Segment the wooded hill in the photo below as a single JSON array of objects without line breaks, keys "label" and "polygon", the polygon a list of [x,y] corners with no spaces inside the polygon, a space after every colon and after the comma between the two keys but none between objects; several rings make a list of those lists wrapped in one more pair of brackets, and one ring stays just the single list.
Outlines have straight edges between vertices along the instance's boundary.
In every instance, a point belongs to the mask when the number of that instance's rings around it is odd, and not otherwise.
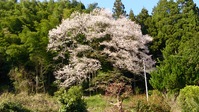
[{"label": "wooded hill", "polygon": [[[128,15],[125,10],[125,7],[120,0],[115,1],[113,9],[113,13],[104,9],[100,9],[96,3],[89,4],[87,8],[81,2],[65,0],[51,0],[47,1],[27,0],[21,0],[18,2],[15,0],[0,0],[0,93],[7,91],[15,93],[26,92],[31,94],[38,93],[48,93],[52,96],[57,90],[59,94],[66,94],[67,92],[58,88],[63,88],[68,89],[75,85],[81,85],[84,94],[110,94],[114,93],[118,95],[125,93],[134,93],[139,89],[141,93],[145,92],[143,73],[147,72],[150,89],[156,89],[163,93],[177,93],[187,85],[199,85],[199,32],[199,9],[192,0],[160,0],[150,15],[144,7],[138,15],[135,16],[132,9]],[[81,89],[73,87],[79,92]],[[119,88],[114,91],[113,88]],[[83,106],[85,104],[80,101]],[[144,67],[147,67],[145,72]],[[78,98],[81,98],[81,94]]]}]

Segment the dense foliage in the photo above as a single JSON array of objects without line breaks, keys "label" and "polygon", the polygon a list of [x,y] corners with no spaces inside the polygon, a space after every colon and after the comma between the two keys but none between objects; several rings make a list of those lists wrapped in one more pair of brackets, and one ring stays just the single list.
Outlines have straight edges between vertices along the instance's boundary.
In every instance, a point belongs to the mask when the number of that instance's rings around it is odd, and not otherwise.
[{"label": "dense foliage", "polygon": [[199,111],[199,87],[197,86],[186,86],[186,87],[180,90],[180,93],[178,97],[178,103],[180,106],[182,110],[182,112],[189,112],[187,111],[195,112]]},{"label": "dense foliage", "polygon": [[[86,111],[85,103],[81,98],[82,92],[93,91],[97,93],[105,93],[109,90],[117,90],[117,86],[120,84],[125,87],[121,93],[130,92],[136,88],[139,90],[144,90],[143,85],[143,60],[146,66],[150,85],[154,88],[164,93],[173,92],[180,92],[179,101],[181,106],[186,107],[184,111],[191,109],[191,105],[198,107],[198,99],[195,95],[198,91],[197,86],[192,86],[184,87],[187,85],[199,85],[199,32],[199,9],[193,0],[159,0],[158,4],[153,9],[152,14],[149,14],[147,9],[143,8],[138,15],[134,15],[133,10],[126,14],[125,7],[121,0],[115,0],[113,7],[113,13],[105,9],[100,9],[97,3],[90,3],[87,8],[82,3],[75,0],[45,0],[41,1],[37,0],[0,0],[0,94],[6,91],[17,93],[28,92],[29,94],[38,93],[53,93],[61,86],[66,88],[57,92],[61,98],[62,107],[61,110],[66,111],[81,106],[83,110],[76,111]],[[0,105],[0,109],[25,109],[19,104],[11,102],[7,102]],[[149,105],[141,102],[137,106],[143,105],[143,108],[139,108],[141,112],[143,109],[153,109],[153,104]],[[84,88],[73,87],[71,86],[81,84]],[[74,102],[69,99],[75,99]]]},{"label": "dense foliage", "polygon": [[21,0],[21,2],[16,2],[16,0],[0,0],[0,23],[1,21],[0,28],[0,81],[1,85],[10,85],[10,88],[14,85],[14,89],[18,92],[22,91],[35,92],[45,92],[49,88],[52,83],[54,79],[52,75],[52,71],[56,62],[52,61],[53,53],[47,52],[46,48],[48,43],[48,31],[53,28],[60,23],[63,18],[69,17],[71,13],[75,10],[82,11],[86,9],[83,4],[78,2],[74,0],[73,1],[63,0],[55,2],[54,0],[47,1],[41,2],[34,0]]},{"label": "dense foliage", "polygon": [[82,98],[83,94],[82,88],[78,86],[74,86],[72,87],[67,91],[63,88],[62,88],[58,91],[55,93],[55,95],[58,99],[58,100],[61,104],[61,109],[60,107],[59,112],[87,112],[86,108],[86,104]]},{"label": "dense foliage", "polygon": [[31,112],[31,111],[25,108],[20,104],[12,102],[3,102],[5,103],[1,103],[0,106],[0,111],[3,112]]},{"label": "dense foliage", "polygon": [[[150,81],[153,87],[162,91],[168,92],[169,91],[178,91],[186,85],[199,85],[198,62],[198,38],[199,15],[198,17],[199,12],[198,8],[192,0],[179,0],[175,2],[174,1],[160,0],[159,4],[154,10],[152,18],[152,21],[155,21],[156,33],[154,37],[153,45],[151,47],[153,51],[159,54],[160,59],[159,64],[156,68],[158,69],[151,73],[152,77]],[[158,51],[162,51],[161,53]]]}]

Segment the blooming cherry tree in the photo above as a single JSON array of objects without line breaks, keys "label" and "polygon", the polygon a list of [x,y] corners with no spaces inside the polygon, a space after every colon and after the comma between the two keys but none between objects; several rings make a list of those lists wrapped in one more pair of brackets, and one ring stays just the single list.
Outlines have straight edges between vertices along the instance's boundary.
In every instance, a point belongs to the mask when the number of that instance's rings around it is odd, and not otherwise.
[{"label": "blooming cherry tree", "polygon": [[[101,64],[97,57],[87,56],[88,52],[94,52],[98,51],[99,55],[106,55],[108,60],[112,63],[113,67],[119,68],[120,69],[127,70],[133,73],[139,74],[139,73],[143,72],[143,67],[142,63],[145,59],[146,67],[149,71],[154,64],[154,61],[152,60],[150,55],[148,55],[149,51],[146,44],[152,41],[151,37],[147,35],[142,35],[140,28],[141,27],[128,19],[124,17],[122,17],[116,20],[112,16],[111,12],[107,10],[103,9],[97,9],[92,12],[88,14],[83,13],[83,14],[76,12],[72,14],[70,18],[63,20],[61,24],[56,28],[49,31],[49,39],[48,50],[52,50],[57,52],[59,54],[53,59],[65,58],[65,52],[69,52],[70,56],[69,60],[69,64],[62,67],[54,72],[57,79],[61,86],[68,87],[74,84],[79,83],[88,78],[90,73],[95,72],[101,68]],[[94,47],[91,45],[98,40],[96,46]],[[101,47],[103,49],[96,49],[96,47],[99,48]]]}]

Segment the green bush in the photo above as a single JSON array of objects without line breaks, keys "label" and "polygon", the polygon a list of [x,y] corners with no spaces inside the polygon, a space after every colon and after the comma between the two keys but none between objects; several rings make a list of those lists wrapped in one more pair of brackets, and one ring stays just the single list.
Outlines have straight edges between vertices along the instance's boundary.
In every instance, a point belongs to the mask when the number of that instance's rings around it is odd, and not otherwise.
[{"label": "green bush", "polygon": [[199,86],[186,86],[186,87],[180,90],[180,93],[177,100],[178,100],[178,103],[182,110],[182,112],[199,112]]},{"label": "green bush", "polygon": [[0,112],[31,112],[31,111],[23,107],[21,104],[13,102],[4,102],[0,104]]},{"label": "green bush", "polygon": [[72,87],[67,91],[64,89],[63,88],[59,90],[59,91],[55,93],[55,95],[58,99],[61,104],[61,109],[60,107],[59,112],[87,112],[86,108],[86,104],[82,98],[83,92],[82,93],[82,88],[78,86],[74,86]]}]

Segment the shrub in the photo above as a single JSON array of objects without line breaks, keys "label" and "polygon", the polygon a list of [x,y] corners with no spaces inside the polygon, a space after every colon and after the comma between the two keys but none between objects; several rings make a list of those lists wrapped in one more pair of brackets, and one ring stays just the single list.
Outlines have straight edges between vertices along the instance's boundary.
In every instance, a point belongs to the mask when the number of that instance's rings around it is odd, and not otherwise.
[{"label": "shrub", "polygon": [[182,112],[199,112],[199,87],[197,86],[186,86],[186,87],[180,90],[180,93],[177,99],[178,103],[182,110]]},{"label": "shrub", "polygon": [[167,102],[166,102],[164,97],[162,93],[156,90],[154,90],[150,93],[152,93],[150,97],[149,96],[149,100],[147,103],[145,99],[139,100],[138,100],[135,108],[136,112],[170,112],[170,108],[171,109]]},{"label": "shrub", "polygon": [[21,104],[13,102],[4,102],[0,104],[0,112],[31,112],[31,111],[23,107]]},{"label": "shrub", "polygon": [[58,99],[61,104],[61,109],[60,107],[59,112],[84,112],[88,111],[86,109],[86,104],[82,98],[83,92],[82,93],[82,88],[78,86],[74,86],[72,87],[67,91],[64,89],[63,88],[59,90],[59,91],[55,93],[55,97],[56,95]]},{"label": "shrub", "polygon": [[34,84],[33,83],[30,79],[29,81],[28,75],[29,75],[25,69],[26,68],[20,67],[21,68],[15,67],[17,68],[12,68],[9,73],[9,76],[12,81],[12,83],[14,87],[14,89],[16,93],[25,92],[33,92],[32,90],[33,86],[30,84]]},{"label": "shrub", "polygon": [[163,107],[161,104],[149,103],[142,101],[138,101],[135,110],[136,108],[136,112],[170,112],[169,109]]}]

